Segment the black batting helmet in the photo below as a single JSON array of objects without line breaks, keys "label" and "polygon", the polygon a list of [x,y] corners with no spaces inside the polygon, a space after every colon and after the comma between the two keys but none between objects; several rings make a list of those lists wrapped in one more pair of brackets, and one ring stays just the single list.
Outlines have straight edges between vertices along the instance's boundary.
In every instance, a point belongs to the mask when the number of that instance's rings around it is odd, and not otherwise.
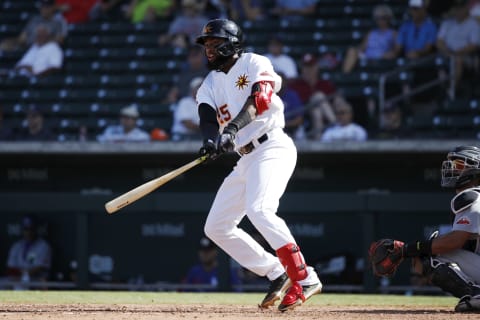
[{"label": "black batting helmet", "polygon": [[447,160],[443,161],[441,172],[442,175],[441,186],[449,188],[459,188],[464,186],[480,176],[480,149],[474,146],[459,146],[447,154]]},{"label": "black batting helmet", "polygon": [[226,57],[234,55],[235,53],[239,53],[243,52],[243,33],[236,23],[230,20],[224,19],[212,19],[203,27],[202,34],[196,38],[196,43],[199,44],[204,45],[205,38],[209,37],[213,37],[225,39],[226,41],[222,44],[216,48],[219,55]]}]

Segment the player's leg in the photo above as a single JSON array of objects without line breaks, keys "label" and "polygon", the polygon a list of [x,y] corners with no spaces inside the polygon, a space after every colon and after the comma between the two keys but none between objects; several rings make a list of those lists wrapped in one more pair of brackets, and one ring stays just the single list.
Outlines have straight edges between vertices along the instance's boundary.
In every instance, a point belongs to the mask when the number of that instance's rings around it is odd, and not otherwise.
[{"label": "player's leg", "polygon": [[297,306],[314,294],[319,292],[322,286],[314,269],[308,266],[296,242],[284,220],[276,214],[279,204],[279,200],[284,192],[295,166],[296,160],[296,151],[291,139],[286,136],[279,141],[268,141],[257,150],[248,158],[244,160],[249,162],[246,189],[246,213],[252,223],[276,252],[289,277],[293,284],[284,298],[279,308],[283,311]]},{"label": "player's leg", "polygon": [[[480,312],[480,256],[470,251],[464,250],[455,250],[453,252],[439,256],[438,259],[448,265],[451,269],[455,271],[458,276],[457,279],[461,280],[460,284],[462,289],[457,292],[450,291],[453,295],[459,297],[460,301],[455,308],[455,311],[460,312]],[[432,278],[432,283],[439,286],[436,279]],[[453,276],[450,285],[454,284],[455,275]],[[443,285],[448,287],[448,282]]]},{"label": "player's leg", "polygon": [[245,177],[240,166],[236,166],[229,176],[227,176],[218,191],[207,218],[204,229],[206,235],[230,256],[234,259],[241,265],[259,276],[266,276],[272,280],[278,278],[284,271],[277,258],[265,250],[262,246],[243,230],[237,227],[245,213]]},{"label": "player's leg", "polygon": [[472,252],[461,250],[454,250],[456,251],[444,255],[433,257],[428,257],[420,259],[421,263],[414,263],[416,271],[430,278],[432,284],[460,299],[455,309],[458,312],[463,312],[480,311],[480,287],[474,278],[478,276],[480,265],[480,257]]}]

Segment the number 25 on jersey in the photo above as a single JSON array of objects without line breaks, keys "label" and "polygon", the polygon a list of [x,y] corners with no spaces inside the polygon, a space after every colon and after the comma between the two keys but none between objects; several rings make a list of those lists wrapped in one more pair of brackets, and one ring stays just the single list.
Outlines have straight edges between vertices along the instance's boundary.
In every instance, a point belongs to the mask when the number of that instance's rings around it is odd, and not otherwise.
[{"label": "number 25 on jersey", "polygon": [[217,118],[220,125],[222,125],[229,121],[232,118],[230,113],[228,109],[228,105],[226,104],[224,105],[223,105],[218,108],[217,109]]}]

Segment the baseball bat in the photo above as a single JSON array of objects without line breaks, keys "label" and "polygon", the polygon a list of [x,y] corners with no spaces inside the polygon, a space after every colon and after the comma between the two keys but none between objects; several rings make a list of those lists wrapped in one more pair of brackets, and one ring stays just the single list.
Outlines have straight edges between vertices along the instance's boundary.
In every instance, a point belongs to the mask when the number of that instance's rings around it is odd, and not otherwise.
[{"label": "baseball bat", "polygon": [[199,164],[206,160],[208,156],[204,155],[174,170],[154,179],[147,182],[121,195],[106,203],[105,206],[106,211],[110,214],[112,214],[124,207],[134,202],[150,193],[161,186]]}]

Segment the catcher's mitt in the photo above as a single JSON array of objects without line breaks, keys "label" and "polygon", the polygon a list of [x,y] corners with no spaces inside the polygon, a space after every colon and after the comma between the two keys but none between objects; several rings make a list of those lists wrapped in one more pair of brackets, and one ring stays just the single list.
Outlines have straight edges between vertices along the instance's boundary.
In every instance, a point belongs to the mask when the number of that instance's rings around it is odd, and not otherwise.
[{"label": "catcher's mitt", "polygon": [[404,243],[400,241],[391,239],[381,239],[371,244],[369,250],[369,261],[370,261],[373,273],[377,276],[386,276],[388,277],[393,276],[401,262],[403,261],[403,251]]}]

